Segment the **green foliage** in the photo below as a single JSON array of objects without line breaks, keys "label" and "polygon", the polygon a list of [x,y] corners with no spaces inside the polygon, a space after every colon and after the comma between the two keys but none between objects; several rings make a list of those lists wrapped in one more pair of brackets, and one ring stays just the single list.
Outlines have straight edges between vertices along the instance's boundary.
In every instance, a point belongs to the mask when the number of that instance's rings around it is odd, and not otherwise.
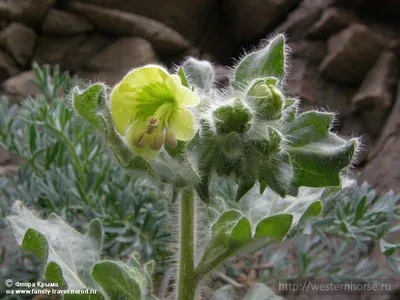
[{"label": "green foliage", "polygon": [[[24,203],[33,204],[44,216],[55,212],[79,230],[85,229],[90,220],[97,217],[102,220],[105,230],[105,242],[102,248],[105,254],[114,257],[126,257],[133,251],[139,251],[145,259],[155,258],[162,262],[168,253],[165,244],[169,236],[165,222],[168,218],[163,194],[148,182],[128,174],[121,173],[102,144],[102,140],[93,132],[93,128],[80,123],[68,106],[64,98],[53,99],[49,102],[41,94],[35,99],[23,100],[20,105],[12,104],[5,100],[0,101],[0,145],[22,159],[22,166],[16,173],[0,178],[0,196],[5,200],[0,202],[3,215],[8,214],[11,203],[20,198]],[[45,67],[40,73],[46,75],[45,82],[63,82],[55,94],[58,95],[62,89],[67,89],[71,83],[66,79],[48,77],[50,73]]]},{"label": "green foliage", "polygon": [[[369,242],[377,242],[395,269],[398,260],[396,256],[399,245],[388,236],[395,228],[399,213],[395,204],[397,200],[393,194],[378,199],[368,191],[355,194],[343,175],[352,161],[358,145],[357,139],[345,140],[331,132],[334,114],[315,111],[299,113],[297,100],[287,97],[284,92],[286,47],[284,37],[279,34],[265,47],[244,57],[235,68],[230,84],[224,92],[213,90],[214,73],[210,63],[189,58],[177,71],[177,76],[166,76],[172,80],[178,80],[201,97],[201,103],[186,113],[192,129],[200,128],[192,141],[172,142],[158,150],[156,159],[140,155],[140,144],[130,147],[131,141],[117,130],[111,112],[107,86],[97,83],[85,88],[73,87],[71,94],[71,109],[59,102],[46,100],[26,101],[16,123],[9,117],[16,113],[3,108],[0,141],[10,150],[21,155],[34,175],[21,196],[43,201],[50,217],[46,220],[40,219],[19,205],[26,220],[11,215],[10,223],[21,245],[43,259],[48,258],[45,275],[64,286],[86,284],[78,288],[91,287],[99,290],[106,299],[156,299],[152,294],[153,261],[141,266],[136,255],[128,255],[139,248],[146,258],[164,258],[166,246],[158,242],[166,241],[173,225],[166,222],[167,214],[161,191],[168,183],[173,200],[181,200],[180,221],[171,223],[179,224],[180,246],[177,296],[178,300],[192,300],[197,284],[211,271],[237,254],[248,254],[261,249],[276,261],[277,257],[287,262],[286,256],[278,252],[271,256],[271,251],[279,242],[292,240],[295,246],[296,274],[287,272],[286,280],[329,273],[337,280],[349,276],[371,279],[377,275],[375,266],[368,261],[359,261],[360,254]],[[82,271],[69,268],[70,263],[51,257],[55,250],[54,232],[68,235],[57,240],[79,240],[79,247],[69,252],[81,252],[83,246],[89,257],[78,259],[72,254],[69,259],[80,264]],[[195,205],[194,189],[199,198],[207,204],[209,232],[195,230],[196,210],[204,207]],[[270,289],[260,283],[249,288],[244,299],[279,299]],[[126,174],[110,164],[108,155],[101,146],[102,139],[121,167],[127,170]],[[214,299],[233,299],[233,287],[224,287],[215,294]],[[58,213],[80,230],[84,229],[88,232],[84,237],[72,229],[52,212]],[[100,250],[104,244],[105,253],[130,261],[100,260]],[[129,109],[129,97],[122,93],[114,105],[122,105],[121,109]],[[140,89],[154,92],[154,86],[167,82],[157,81],[144,86]],[[134,175],[145,175],[158,185],[156,189],[148,181],[135,179]],[[146,125],[146,134],[152,135],[156,121]],[[72,117],[74,112],[87,122],[84,126]],[[105,240],[103,245],[103,229],[99,220],[88,223],[94,216],[104,223]],[[281,269],[274,265],[271,272],[277,278]],[[27,134],[21,137],[16,132],[21,126]],[[143,97],[144,109],[153,98]],[[198,249],[197,238],[203,240],[204,248]],[[329,252],[331,262],[327,263],[323,251]],[[150,76],[151,80],[164,80],[162,76]],[[201,253],[198,261],[194,261],[194,252]],[[17,194],[21,185],[17,186],[10,194]],[[183,87],[181,91],[196,96],[192,92]],[[309,236],[295,237],[301,231]],[[46,70],[37,76],[49,76]],[[133,117],[140,118],[140,109]],[[97,138],[92,131],[100,133]],[[351,266],[345,266],[347,260]]]},{"label": "green foliage", "polygon": [[22,247],[46,262],[44,277],[47,281],[59,283],[60,288],[78,290],[97,290],[97,293],[89,295],[65,295],[63,299],[104,299],[103,291],[108,295],[109,299],[131,299],[135,300],[158,299],[152,296],[152,283],[151,279],[154,267],[154,262],[147,262],[142,269],[139,262],[140,257],[132,256],[128,263],[107,260],[101,261],[100,256],[103,239],[103,228],[99,219],[93,219],[88,226],[88,230],[85,235],[81,235],[56,215],[52,214],[47,220],[41,219],[25,207],[18,201],[13,207],[12,213],[7,219],[17,241]]}]

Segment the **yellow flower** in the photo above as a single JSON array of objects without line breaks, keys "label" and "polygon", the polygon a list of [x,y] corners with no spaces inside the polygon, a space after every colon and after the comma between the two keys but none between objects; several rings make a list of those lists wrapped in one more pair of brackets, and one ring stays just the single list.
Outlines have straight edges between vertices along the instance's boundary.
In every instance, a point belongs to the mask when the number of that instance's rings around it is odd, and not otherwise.
[{"label": "yellow flower", "polygon": [[111,111],[115,125],[120,134],[125,137],[127,144],[133,149],[136,154],[141,155],[147,159],[154,158],[165,142],[171,148],[176,147],[177,140],[188,141],[194,137],[197,131],[197,125],[192,111],[188,108],[196,106],[200,101],[199,96],[188,88],[182,85],[179,75],[171,75],[162,67],[155,65],[148,65],[140,68],[135,69],[126,75],[114,88],[111,95]]}]

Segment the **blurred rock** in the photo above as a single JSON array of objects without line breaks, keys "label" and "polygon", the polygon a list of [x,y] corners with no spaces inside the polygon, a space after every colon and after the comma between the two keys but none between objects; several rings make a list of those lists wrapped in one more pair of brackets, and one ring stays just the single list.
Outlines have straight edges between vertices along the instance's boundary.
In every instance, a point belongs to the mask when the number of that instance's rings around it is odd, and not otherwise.
[{"label": "blurred rock", "polygon": [[236,42],[248,42],[254,40],[255,38],[264,36],[278,24],[279,20],[283,17],[301,1],[299,0],[255,0],[251,1],[235,0],[222,0],[222,8],[226,17],[231,31]]},{"label": "blurred rock", "polygon": [[331,37],[328,41],[328,53],[319,68],[324,78],[345,82],[358,83],[363,79],[366,73],[375,62],[384,47],[384,41],[365,26],[360,24],[354,24],[337,34]]},{"label": "blurred rock", "polygon": [[7,49],[12,55],[15,59],[20,65],[25,66],[28,64],[33,53],[37,37],[36,33],[30,28],[23,25],[19,23],[12,23],[0,33],[0,45]]},{"label": "blurred rock", "polygon": [[111,85],[122,79],[123,76],[133,68],[146,64],[155,63],[158,58],[151,44],[147,41],[141,38],[120,38],[95,56],[85,65],[85,69],[80,72],[81,75],[85,77],[95,78],[97,80],[104,81]]},{"label": "blurred rock", "polygon": [[288,36],[289,40],[293,42],[303,38],[306,34],[308,29],[317,21],[321,14],[322,10],[328,6],[333,0],[303,0],[300,4],[294,11],[289,14],[284,22],[277,27],[276,32],[285,32]]},{"label": "blurred rock", "polygon": [[392,97],[390,93],[391,88],[390,83],[390,79],[397,74],[397,61],[396,56],[391,52],[387,51],[382,53],[378,60],[368,73],[358,91],[352,99],[352,105],[355,111],[362,120],[363,120],[364,130],[368,135],[374,138],[379,134],[383,120],[386,115],[388,110],[392,103]]},{"label": "blurred rock", "polygon": [[287,85],[288,93],[289,91],[292,95],[301,97],[304,91],[303,90],[303,86],[306,72],[308,63],[307,60],[299,59],[290,59],[289,61],[290,71],[289,71],[286,79],[287,81]]},{"label": "blurred rock", "polygon": [[216,11],[219,4],[219,0],[167,0],[153,0],[150,2],[147,0],[137,0],[133,1],[121,0],[76,0],[79,2],[91,3],[97,5],[120,10],[121,11],[132,13],[150,18],[158,21],[175,30],[191,41],[193,44],[200,39],[209,23],[211,15]]},{"label": "blurred rock", "polygon": [[36,50],[34,55],[33,60],[38,62],[40,64],[48,63],[51,64],[63,64],[65,59],[71,51],[73,51],[75,48],[84,43],[87,37],[83,36],[41,36],[38,40]]},{"label": "blurred rock", "polygon": [[52,8],[48,12],[43,21],[41,29],[45,34],[49,34],[68,35],[83,34],[89,32],[93,30],[94,26],[84,18],[80,16],[67,12]]},{"label": "blurred rock", "polygon": [[148,40],[153,45],[155,49],[163,53],[172,53],[181,52],[190,47],[189,42],[174,30],[157,21],[138,15],[112,9],[108,9],[91,5],[74,2],[70,5],[72,9],[84,15],[97,27],[103,32],[119,36],[123,35],[141,37]]},{"label": "blurred rock", "polygon": [[33,26],[37,26],[43,19],[49,8],[54,4],[56,0],[2,0],[0,3],[0,19],[4,19],[12,21],[20,22],[25,24]]},{"label": "blurred rock", "polygon": [[335,5],[336,5],[353,9],[360,14],[368,14],[376,19],[380,19],[386,21],[391,20],[398,21],[400,14],[400,1],[394,0],[378,0],[380,1],[374,0],[334,0]]},{"label": "blurred rock", "polygon": [[19,73],[19,69],[17,65],[12,56],[5,52],[0,49],[0,82],[11,76],[15,75]]},{"label": "blurred rock", "polygon": [[322,78],[317,66],[309,64],[304,74],[303,81],[301,88],[301,92],[298,96],[305,100],[305,104],[313,108],[317,107],[339,113],[337,121],[340,123],[342,118],[351,115],[352,111],[351,106],[351,99],[355,92],[355,88],[351,86],[344,84],[328,82]]},{"label": "blurred rock", "polygon": [[35,78],[35,75],[33,71],[27,71],[19,74],[10,78],[3,82],[2,88],[6,93],[24,98],[41,93],[38,88],[31,80]]},{"label": "blurred rock", "polygon": [[[288,40],[288,44],[290,51],[290,58],[302,59],[306,60],[313,64],[318,64],[322,61],[326,54],[327,50],[326,43],[321,41],[309,41],[303,40],[295,42]],[[290,74],[290,69],[289,72]]]},{"label": "blurred rock", "polygon": [[325,10],[322,15],[318,22],[313,25],[308,32],[307,35],[308,38],[317,39],[325,39],[331,35],[338,32],[348,26],[355,18],[354,14],[353,14],[348,11],[332,7]]},{"label": "blurred rock", "polygon": [[366,166],[362,172],[361,180],[366,180],[373,186],[382,192],[386,192],[391,189],[397,192],[400,192],[400,115],[400,82],[398,83],[397,98],[393,109],[386,123],[382,133],[378,141],[370,158],[370,162]]},{"label": "blurred rock", "polygon": [[396,66],[397,62],[396,56],[391,52],[385,50],[380,56],[376,63],[369,71],[357,93],[353,98],[352,101],[353,106],[356,111],[361,111],[369,108],[382,109],[386,110],[391,104],[391,98],[388,85],[389,77],[393,70]]},{"label": "blurred rock", "polygon": [[68,54],[65,60],[65,67],[71,71],[75,71],[79,69],[91,59],[108,46],[116,39],[111,37],[102,35],[95,33],[89,37],[81,44],[71,50]]}]

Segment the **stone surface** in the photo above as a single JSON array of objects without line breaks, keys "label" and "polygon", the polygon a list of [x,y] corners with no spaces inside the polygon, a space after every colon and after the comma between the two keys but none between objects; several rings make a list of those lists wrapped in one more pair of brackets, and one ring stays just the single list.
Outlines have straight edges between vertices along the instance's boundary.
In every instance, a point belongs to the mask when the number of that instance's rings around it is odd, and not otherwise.
[{"label": "stone surface", "polygon": [[374,138],[379,134],[382,123],[392,102],[390,79],[397,76],[397,60],[395,55],[391,52],[387,51],[382,53],[376,63],[367,74],[355,96],[352,99],[352,106],[359,117],[363,120],[364,130],[370,136]]},{"label": "stone surface", "polygon": [[88,37],[83,43],[72,49],[68,54],[65,60],[65,67],[71,71],[75,71],[84,66],[87,62],[112,43],[116,39],[111,37],[102,35],[96,33]]},{"label": "stone surface", "polygon": [[366,180],[373,186],[382,192],[386,192],[391,189],[397,192],[400,192],[400,115],[400,81],[398,85],[396,102],[382,132],[382,133],[370,157],[370,161],[363,170],[362,173],[361,180]]},{"label": "stone surface", "polygon": [[356,95],[353,97],[352,102],[353,106],[356,111],[362,111],[363,109],[374,108],[382,108],[387,109],[391,103],[391,96],[389,90],[389,83],[390,75],[394,73],[397,66],[397,60],[395,55],[389,51],[384,51],[381,55],[373,67],[372,67],[363,81]]},{"label": "stone surface", "polygon": [[217,9],[219,4],[219,0],[167,0],[152,0],[151,3],[147,0],[137,0],[133,1],[121,0],[76,0],[82,3],[90,3],[140,15],[156,20],[172,28],[194,43],[200,39],[209,23],[210,17]]},{"label": "stone surface", "polygon": [[76,35],[83,34],[92,30],[94,26],[84,18],[78,15],[52,8],[54,9],[49,10],[43,21],[41,29],[43,33],[48,34],[71,35]]},{"label": "stone surface", "polygon": [[320,18],[310,29],[307,34],[307,37],[314,39],[325,39],[331,35],[338,32],[348,26],[355,18],[354,14],[353,14],[348,11],[338,8],[332,7],[325,10]]},{"label": "stone surface", "polygon": [[40,64],[48,63],[51,64],[62,64],[67,55],[77,47],[83,43],[84,43],[87,38],[84,36],[66,36],[62,37],[58,36],[41,36],[38,40],[36,50],[34,55],[33,60],[38,62]]},{"label": "stone surface", "polygon": [[35,75],[33,71],[26,71],[7,79],[8,80],[4,81],[1,87],[7,93],[14,95],[20,96],[23,98],[40,93],[39,89],[37,87],[31,80],[35,78]]},{"label": "stone surface", "polygon": [[37,26],[42,20],[50,7],[54,4],[56,0],[0,0],[0,19],[4,19],[23,23],[29,25],[33,26]]},{"label": "stone surface", "polygon": [[122,79],[122,77],[131,69],[146,64],[157,62],[157,56],[151,44],[147,41],[141,38],[126,38],[120,38],[95,56],[86,64],[84,69],[78,73],[85,77],[90,77],[107,83],[111,85]]},{"label": "stone surface", "polygon": [[328,42],[328,53],[320,66],[320,70],[323,76],[328,79],[346,82],[359,83],[364,77],[366,73],[375,62],[384,47],[384,41],[365,26],[360,24],[354,24],[337,34],[332,36]]},{"label": "stone surface", "polygon": [[180,52],[186,49],[190,46],[189,42],[180,34],[174,30],[157,21],[138,15],[132,13],[128,13],[112,9],[108,9],[91,5],[87,5],[75,2],[70,5],[72,9],[84,15],[98,28],[103,32],[119,36],[120,35],[135,36],[144,38],[151,42],[155,49],[163,53],[172,53]]},{"label": "stone surface", "polygon": [[0,48],[0,82],[11,76],[15,75],[19,73],[19,69],[16,63],[12,57],[7,53],[3,51]]},{"label": "stone surface", "polygon": [[0,33],[0,45],[7,49],[12,55],[20,65],[25,66],[28,64],[33,53],[37,37],[36,33],[30,28],[19,23],[12,23]]},{"label": "stone surface", "polygon": [[278,24],[276,23],[301,1],[297,0],[254,0],[250,1],[236,0],[222,0],[222,7],[223,11],[226,16],[230,29],[236,42],[246,42],[251,41],[258,37],[263,37]]},{"label": "stone surface", "polygon": [[[292,43],[289,39],[287,44],[290,50],[290,58],[303,59],[309,61],[310,63],[318,65],[322,61],[326,54],[327,50],[326,43],[321,41],[308,41],[304,40],[293,42]],[[290,69],[289,72],[290,74]]]},{"label": "stone surface", "polygon": [[308,29],[316,22],[321,14],[322,10],[328,6],[331,2],[331,0],[303,0],[300,4],[294,11],[289,14],[284,22],[277,27],[276,32],[284,32],[288,35],[288,39],[293,42],[298,40],[303,39],[306,34]]}]

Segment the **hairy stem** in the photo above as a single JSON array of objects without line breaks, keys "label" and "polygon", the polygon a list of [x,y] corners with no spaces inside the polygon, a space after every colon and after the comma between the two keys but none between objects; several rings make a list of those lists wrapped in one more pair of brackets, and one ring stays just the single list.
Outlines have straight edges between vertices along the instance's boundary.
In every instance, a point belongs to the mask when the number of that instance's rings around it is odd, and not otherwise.
[{"label": "hairy stem", "polygon": [[181,197],[180,214],[180,248],[179,263],[178,286],[178,300],[194,300],[196,290],[197,282],[195,279],[194,256],[195,220],[195,205],[194,190],[184,190]]}]

